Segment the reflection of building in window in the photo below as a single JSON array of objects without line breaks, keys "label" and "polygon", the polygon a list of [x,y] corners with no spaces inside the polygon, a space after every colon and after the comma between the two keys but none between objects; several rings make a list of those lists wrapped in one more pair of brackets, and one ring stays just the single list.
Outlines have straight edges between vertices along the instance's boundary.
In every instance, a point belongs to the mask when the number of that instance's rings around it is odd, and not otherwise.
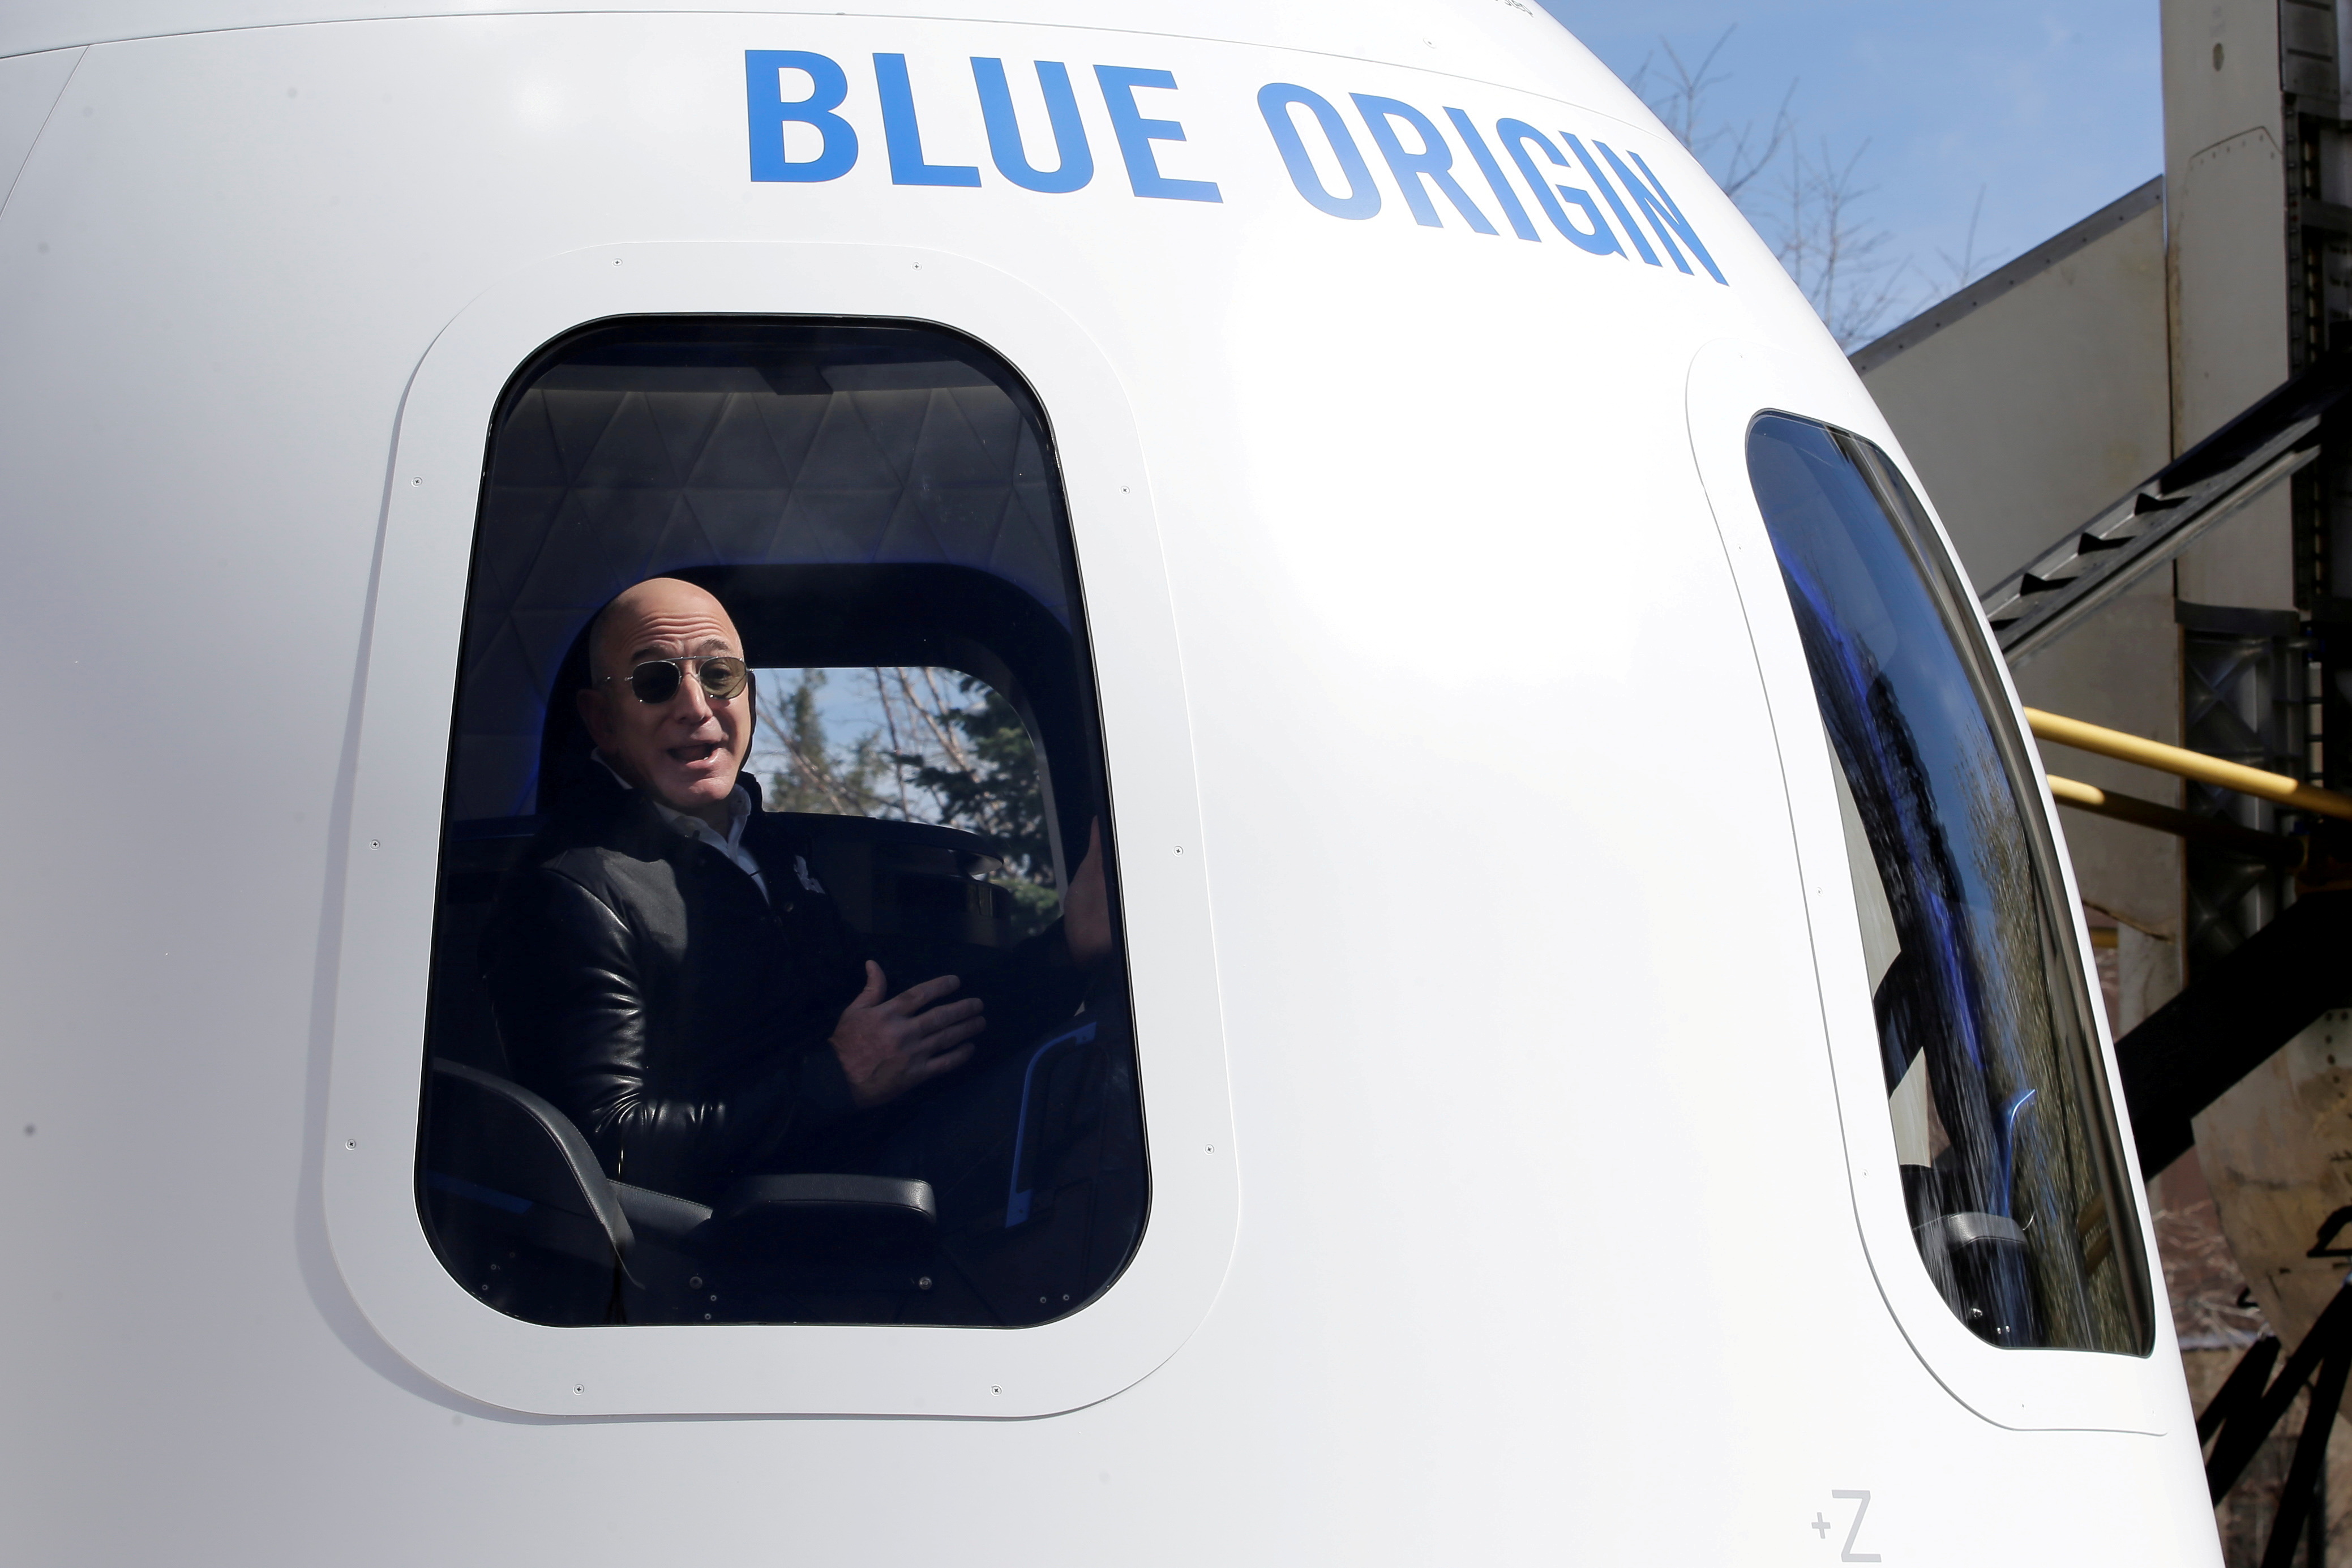
[{"label": "reflection of building in window", "polygon": [[1023,938],[1043,930],[1059,914],[1060,900],[1035,746],[1014,706],[981,678],[945,668],[899,667],[761,670],[761,727],[752,755],[752,769],[763,781],[768,809],[929,823],[972,833],[995,847],[1003,867],[988,878],[1011,896],[1013,933]]}]

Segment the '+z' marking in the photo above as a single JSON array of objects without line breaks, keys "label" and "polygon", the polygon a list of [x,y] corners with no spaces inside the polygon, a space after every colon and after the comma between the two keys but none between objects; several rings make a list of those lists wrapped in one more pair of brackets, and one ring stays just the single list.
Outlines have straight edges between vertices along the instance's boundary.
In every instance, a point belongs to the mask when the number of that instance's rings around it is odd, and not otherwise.
[{"label": "'+z' marking", "polygon": [[[1859,1552],[1853,1549],[1862,1531],[1870,1503],[1870,1492],[1864,1490],[1836,1489],[1830,1494],[1833,1499],[1854,1501],[1857,1505],[1840,1553],[1840,1563],[1875,1563],[1882,1562],[1881,1553]],[[1818,1510],[1815,1519],[1808,1524],[1824,1543],[1833,1525]]]}]

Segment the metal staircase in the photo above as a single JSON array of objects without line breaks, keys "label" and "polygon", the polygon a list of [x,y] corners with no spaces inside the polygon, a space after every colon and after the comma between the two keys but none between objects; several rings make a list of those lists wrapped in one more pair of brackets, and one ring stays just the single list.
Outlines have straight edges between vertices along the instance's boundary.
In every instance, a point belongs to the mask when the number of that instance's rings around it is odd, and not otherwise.
[{"label": "metal staircase", "polygon": [[2352,386],[2352,350],[2329,355],[2295,375],[2235,419],[2123,496],[1982,595],[1982,606],[2012,668],[2057,640],[2139,577],[2319,457],[2324,425]]}]

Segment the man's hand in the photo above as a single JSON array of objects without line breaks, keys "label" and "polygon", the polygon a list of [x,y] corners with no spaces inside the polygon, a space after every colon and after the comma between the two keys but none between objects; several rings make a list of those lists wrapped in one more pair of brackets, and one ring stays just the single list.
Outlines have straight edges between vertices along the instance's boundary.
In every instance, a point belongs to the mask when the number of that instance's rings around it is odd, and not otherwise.
[{"label": "man's hand", "polygon": [[1073,876],[1064,903],[1064,936],[1073,960],[1081,965],[1091,965],[1109,956],[1112,947],[1106,884],[1101,858],[1099,818],[1091,825],[1088,849]]},{"label": "man's hand", "polygon": [[935,977],[886,1001],[887,979],[880,964],[867,961],[866,985],[841,1016],[830,1041],[847,1079],[854,1102],[863,1109],[883,1105],[919,1084],[960,1067],[974,1053],[973,1038],[986,1027],[982,999],[975,997],[933,1006],[961,987],[959,976]]}]

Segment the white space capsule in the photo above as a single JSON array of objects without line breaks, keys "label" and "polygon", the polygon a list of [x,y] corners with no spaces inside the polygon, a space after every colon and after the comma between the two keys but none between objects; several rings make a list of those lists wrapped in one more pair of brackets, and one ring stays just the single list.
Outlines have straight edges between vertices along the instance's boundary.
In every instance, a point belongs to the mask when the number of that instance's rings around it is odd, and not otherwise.
[{"label": "white space capsule", "polygon": [[[922,17],[241,0],[29,5],[0,19],[0,488],[7,517],[5,847],[6,1555],[46,1563],[2213,1563],[2194,1431],[2062,849],[2005,675],[1885,422],[1768,249],[1629,92],[1549,19],[1518,2],[932,5]],[[865,956],[888,985],[960,972],[995,1021],[971,1061],[894,1099],[841,1042]],[[715,597],[740,647],[651,642],[584,658],[591,616],[640,578],[676,577]],[[732,784],[738,763],[787,813],[741,824],[661,771]],[[587,742],[677,704],[730,739]]]}]

